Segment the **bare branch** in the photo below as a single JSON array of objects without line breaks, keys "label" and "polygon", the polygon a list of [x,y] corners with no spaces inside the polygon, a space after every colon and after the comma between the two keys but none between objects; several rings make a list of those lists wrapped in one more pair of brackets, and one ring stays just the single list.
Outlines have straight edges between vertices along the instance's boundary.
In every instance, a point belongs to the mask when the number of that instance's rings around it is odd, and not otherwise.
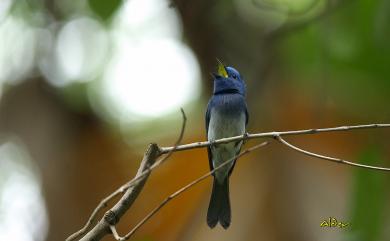
[{"label": "bare branch", "polygon": [[120,240],[121,238],[117,232],[116,227],[114,225],[110,225],[110,229],[113,235],[116,240]]},{"label": "bare branch", "polygon": [[[175,150],[175,148],[179,145],[183,138],[187,120],[184,110],[180,108],[183,120],[181,130],[178,138],[174,146],[170,152],[161,159],[157,161],[154,160],[162,154],[157,145],[152,143],[149,149],[153,147],[157,149],[154,152],[155,158],[147,158],[146,155],[148,151],[146,153],[139,169],[136,176],[130,181],[119,188],[108,196],[102,200],[92,213],[84,227],[67,238],[66,241],[76,240],[86,233],[96,221],[96,217],[99,212],[100,211],[107,206],[108,202],[120,194],[126,193],[125,194],[116,206],[122,201],[127,203],[128,205],[125,211],[129,208],[134,201],[138,195],[144,184],[147,178],[153,169],[160,165],[168,159],[172,154]],[[117,217],[114,217],[115,222],[119,221],[119,219],[122,214],[118,217],[118,214],[112,213]],[[99,230],[106,230],[106,225],[100,225]],[[143,165],[144,160],[151,160],[147,165]],[[128,190],[135,186],[139,186],[137,188],[133,188],[129,193]],[[106,215],[113,210],[109,210]],[[98,224],[94,229],[99,226]],[[101,222],[105,219],[103,218]],[[139,191],[135,191],[139,189]],[[102,231],[99,232],[103,233]]]},{"label": "bare branch", "polygon": [[143,219],[127,234],[123,237],[121,237],[115,238],[120,241],[127,240],[144,224],[155,214],[164,206],[170,201],[198,183],[210,176],[218,170],[228,164],[237,159],[237,160],[244,155],[245,155],[259,148],[266,146],[269,142],[264,142],[260,144],[259,144],[247,149],[241,153],[230,159],[224,162],[209,172],[196,179],[173,193],[169,196],[155,208]]},{"label": "bare branch", "polygon": [[[390,128],[390,124],[368,124],[366,125],[344,126],[329,128],[314,129],[298,130],[290,131],[270,132],[251,134],[248,133],[243,135],[225,138],[220,139],[216,140],[211,143],[208,141],[192,143],[188,144],[180,145],[175,148],[175,151],[182,151],[190,149],[201,148],[214,144],[218,144],[225,143],[247,139],[270,138],[274,138],[275,136],[306,135],[311,134],[315,134],[329,132],[334,132],[347,131],[359,129],[363,129],[386,128]],[[170,152],[174,147],[164,147],[159,149],[162,154]]]},{"label": "bare branch", "polygon": [[[110,233],[111,231],[109,227],[111,225],[115,225],[120,219],[123,215],[131,206],[141,191],[149,175],[146,175],[141,179],[131,188],[127,189],[119,201],[109,210],[105,214],[103,218],[82,238],[80,240],[86,241],[87,240],[98,240],[102,239],[105,235]],[[146,152],[136,175],[137,178],[140,175],[153,165],[155,161],[157,156],[160,154],[158,146],[155,144],[150,144],[148,150]]]},{"label": "bare branch", "polygon": [[[156,168],[167,160],[171,156],[173,152],[206,147],[212,145],[250,139],[269,138],[276,139],[283,144],[294,150],[314,157],[348,165],[377,170],[386,171],[390,171],[390,168],[370,166],[351,162],[336,158],[321,155],[301,149],[285,141],[281,136],[302,135],[315,134],[329,132],[336,132],[360,129],[389,128],[390,124],[373,124],[335,127],[331,128],[311,129],[290,131],[270,132],[250,134],[219,139],[212,142],[208,141],[179,145],[183,136],[186,123],[186,116],[182,109],[183,121],[181,132],[178,139],[173,147],[166,147],[160,148],[155,144],[151,144],[145,154],[140,167],[135,177],[130,181],[102,200],[93,212],[91,216],[83,228],[70,236],[67,241],[78,239],[86,233],[96,221],[96,217],[99,211],[106,207],[108,202],[120,194],[123,194],[122,198],[117,202],[115,206],[106,212],[104,216],[81,240],[99,240],[106,234],[111,233],[121,240],[128,238],[163,206],[173,198],[180,194],[189,188],[212,174],[212,172],[206,174],[169,196],[160,206],[155,209],[147,216],[129,233],[122,239],[116,232],[115,225],[120,219],[123,214],[127,211],[138,196],[152,170]],[[240,154],[237,158],[260,146],[256,146],[247,150]],[[166,154],[164,157],[156,161],[157,157]],[[231,160],[226,161],[220,167],[226,164]]]},{"label": "bare branch", "polygon": [[[140,179],[144,178],[144,176],[149,175],[152,170],[153,170],[163,163],[175,152],[177,147],[178,147],[181,142],[184,135],[185,128],[186,126],[187,118],[183,109],[181,107],[180,111],[181,110],[183,120],[181,130],[178,138],[174,145],[168,152],[164,157],[154,163],[153,165],[138,176],[134,178],[130,181],[121,187],[122,190],[126,190],[137,184]],[[160,155],[164,154],[166,154],[161,152],[161,148],[160,151]]]},{"label": "bare branch", "polygon": [[337,158],[327,156],[319,154],[318,154],[304,150],[293,145],[285,140],[280,136],[276,136],[276,139],[283,144],[292,149],[303,154],[321,159],[327,160],[338,163],[353,166],[369,169],[384,171],[390,171],[390,168],[379,167],[361,164],[356,163],[344,160]]},{"label": "bare branch", "polygon": [[68,237],[66,240],[67,241],[75,240],[85,234],[92,225],[96,223],[96,217],[99,212],[108,205],[108,202],[120,194],[125,192],[124,185],[118,189],[102,200],[96,208],[95,208],[84,227]]},{"label": "bare branch", "polygon": [[[184,133],[186,125],[187,119],[184,111],[181,107],[180,111],[181,110],[183,120],[182,123],[181,131],[177,140],[175,143],[175,144],[171,150],[172,151],[169,151],[167,155],[161,159],[157,161],[156,162],[150,169],[150,171],[151,171],[164,162],[174,153],[181,142],[184,135]],[[160,153],[163,154],[161,151],[160,149]]]}]

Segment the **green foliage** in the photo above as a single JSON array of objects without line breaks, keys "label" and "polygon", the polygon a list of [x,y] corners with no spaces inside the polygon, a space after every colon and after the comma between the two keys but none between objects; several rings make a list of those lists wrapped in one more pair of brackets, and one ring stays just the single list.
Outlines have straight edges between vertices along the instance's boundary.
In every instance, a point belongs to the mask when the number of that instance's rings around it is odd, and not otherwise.
[{"label": "green foliage", "polygon": [[[359,169],[354,170],[354,179],[353,190],[350,207],[351,207],[351,228],[347,238],[354,241],[376,241],[380,240],[380,236],[384,226],[384,211],[387,201],[388,189],[386,186],[386,173],[383,173],[366,169]],[[364,163],[370,165],[383,166],[383,163],[380,152],[377,147],[373,149],[369,149],[362,154],[358,163]]]},{"label": "green foliage", "polygon": [[[389,93],[390,89],[390,47],[389,42],[390,30],[390,1],[371,1],[357,0],[345,4],[335,9],[324,18],[310,24],[306,27],[287,36],[282,42],[280,52],[289,76],[295,76],[289,80],[312,92],[317,92],[336,103],[341,109],[363,117],[368,114],[372,114],[377,118],[385,118],[390,113],[387,107],[382,104],[390,101]],[[379,108],[371,108],[375,105]],[[365,112],[372,111],[372,113]]]},{"label": "green foliage", "polygon": [[118,9],[121,5],[122,4],[122,0],[88,0],[88,2],[91,8],[102,20],[107,21],[112,17],[112,16]]}]

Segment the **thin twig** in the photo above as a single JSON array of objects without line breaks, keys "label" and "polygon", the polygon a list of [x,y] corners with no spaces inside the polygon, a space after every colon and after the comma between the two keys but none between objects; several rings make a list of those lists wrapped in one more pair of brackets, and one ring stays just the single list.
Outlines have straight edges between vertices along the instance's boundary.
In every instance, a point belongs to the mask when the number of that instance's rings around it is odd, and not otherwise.
[{"label": "thin twig", "polygon": [[116,240],[120,240],[121,237],[119,235],[116,229],[115,225],[110,225],[110,229],[113,235]]},{"label": "thin twig", "polygon": [[[107,234],[111,233],[109,226],[114,225],[118,222],[124,214],[132,205],[142,190],[149,176],[150,175],[145,175],[145,177],[138,182],[133,187],[126,190],[120,199],[112,208],[108,210],[96,225],[83,236],[80,240],[85,241],[99,240],[103,238]],[[159,154],[159,149],[157,145],[152,143],[149,146],[141,162],[141,164],[137,172],[136,177],[138,176],[154,164]]]},{"label": "thin twig", "polygon": [[[126,193],[117,204],[111,210],[106,213],[105,217],[110,216],[110,211],[115,208],[114,219],[115,223],[118,222],[120,217],[127,210],[138,195],[151,171],[156,168],[164,162],[171,156],[173,152],[206,147],[212,145],[248,139],[269,138],[277,139],[278,141],[295,150],[311,156],[339,163],[370,169],[386,171],[390,171],[390,168],[370,166],[365,165],[325,156],[303,150],[289,143],[280,137],[282,136],[315,134],[329,132],[336,132],[360,129],[385,128],[389,128],[390,124],[373,124],[335,127],[331,128],[311,129],[290,131],[270,132],[250,134],[219,139],[212,142],[208,141],[179,145],[183,136],[186,122],[186,115],[182,109],[183,121],[182,129],[177,142],[173,147],[164,147],[160,148],[154,144],[155,152],[151,158],[147,151],[135,178],[130,181],[102,200],[93,212],[84,227],[69,237],[66,241],[74,240],[80,237],[87,232],[96,221],[96,217],[99,211],[106,207],[108,202],[120,194]],[[81,240],[90,240],[95,237],[97,241],[106,234],[111,231],[108,222],[104,218]],[[130,198],[130,204],[125,208],[120,208],[120,204]],[[156,161],[156,158],[166,153],[164,157]],[[174,196],[179,195],[174,192]]]},{"label": "thin twig", "polygon": [[[276,136],[302,135],[315,134],[329,132],[336,132],[353,130],[358,129],[362,129],[385,128],[390,128],[390,124],[369,124],[365,125],[343,126],[330,128],[310,129],[302,130],[286,131],[274,132],[270,132],[251,134],[248,133],[243,135],[225,138],[219,139],[212,142],[212,143],[208,141],[198,142],[188,144],[180,145],[175,148],[175,151],[182,151],[190,149],[201,148],[215,144],[225,143],[247,139],[268,138],[273,138]],[[161,147],[160,150],[162,154],[170,152],[174,147]]]},{"label": "thin twig", "polygon": [[228,164],[237,159],[237,160],[244,155],[245,155],[259,148],[266,146],[269,142],[264,142],[260,144],[259,144],[247,149],[234,157],[224,162],[215,168],[211,171],[210,171],[198,178],[173,193],[169,196],[155,208],[143,219],[127,234],[123,237],[115,238],[120,241],[127,240],[144,224],[155,214],[164,206],[170,201],[198,183],[210,176],[218,170]]},{"label": "thin twig", "polygon": [[124,191],[123,186],[122,186],[108,196],[103,199],[94,210],[88,220],[84,227],[71,235],[65,240],[68,241],[74,240],[80,237],[87,232],[92,225],[96,222],[96,217],[99,212],[104,208],[107,207],[109,201],[116,197],[118,195],[125,192]]},{"label": "thin twig", "polygon": [[[168,152],[164,157],[157,161],[152,164],[152,166],[146,166],[146,169],[142,171],[139,175],[137,175],[130,181],[123,185],[112,193],[103,199],[96,208],[95,208],[84,227],[68,237],[65,241],[70,241],[75,240],[79,238],[88,231],[91,227],[96,221],[96,217],[99,212],[107,206],[108,202],[120,194],[125,193],[128,189],[133,187],[136,185],[148,175],[149,175],[151,171],[160,165],[168,159],[176,149],[174,148],[179,145],[183,138],[187,120],[186,114],[182,108],[180,108],[182,116],[182,124],[180,134],[171,151]],[[160,149],[157,157],[162,155]]]},{"label": "thin twig", "polygon": [[356,163],[337,158],[327,156],[311,152],[302,149],[297,147],[283,139],[281,136],[276,136],[276,139],[283,144],[292,149],[303,154],[322,159],[327,160],[338,163],[353,166],[369,169],[384,171],[390,171],[390,168],[379,167],[361,164]]},{"label": "thin twig", "polygon": [[[182,119],[183,119],[182,124],[181,130],[178,138],[174,145],[170,150],[164,157],[159,160],[156,161],[153,165],[138,176],[134,178],[130,181],[122,186],[121,190],[125,191],[130,188],[137,184],[145,175],[149,175],[151,171],[152,171],[167,160],[176,150],[176,149],[179,145],[181,142],[184,135],[187,119],[186,115],[183,109],[181,107]],[[165,152],[163,153],[160,147],[160,155],[165,154]]]},{"label": "thin twig", "polygon": [[[181,142],[183,138],[186,125],[187,119],[186,115],[183,109],[181,108],[180,108],[182,115],[182,120],[183,118],[182,124],[181,131],[178,138],[170,152],[168,152],[168,154],[161,159],[157,161],[153,165],[150,169],[150,171],[154,170],[157,167],[163,163],[174,153]],[[160,153],[163,154],[161,151],[160,149]]]}]

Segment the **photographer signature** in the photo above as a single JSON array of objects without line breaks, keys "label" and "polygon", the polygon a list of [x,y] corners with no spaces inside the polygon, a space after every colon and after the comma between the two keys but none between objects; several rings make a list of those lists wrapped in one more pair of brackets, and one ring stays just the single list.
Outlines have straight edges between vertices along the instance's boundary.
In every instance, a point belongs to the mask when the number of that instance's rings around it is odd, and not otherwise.
[{"label": "photographer signature", "polygon": [[345,222],[339,221],[335,218],[334,217],[330,217],[321,222],[320,227],[329,228],[336,227],[340,228],[344,228],[350,225],[350,224]]}]

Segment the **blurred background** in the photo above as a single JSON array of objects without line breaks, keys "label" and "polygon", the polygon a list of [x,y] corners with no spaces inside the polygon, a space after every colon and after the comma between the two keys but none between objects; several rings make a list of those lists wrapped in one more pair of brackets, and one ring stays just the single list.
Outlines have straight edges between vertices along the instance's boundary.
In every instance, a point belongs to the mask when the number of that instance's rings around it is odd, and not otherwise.
[{"label": "blurred background", "polygon": [[[204,114],[213,84],[210,75],[216,68],[216,57],[239,70],[247,82],[250,119],[248,131],[253,132],[315,128],[372,123],[390,123],[390,0],[225,0],[212,1],[154,0],[84,0],[78,1],[56,0],[0,0],[0,240],[34,241],[62,240],[83,226],[92,211],[102,198],[134,176],[148,143],[155,142],[162,146],[171,146],[179,134],[181,123],[180,106],[185,109],[188,119],[184,142],[205,140]],[[240,159],[231,179],[232,226],[226,231],[220,227],[210,230],[206,224],[206,214],[212,182],[208,179],[172,201],[138,231],[133,240],[145,241],[252,240],[328,241],[332,240],[363,241],[390,240],[390,176],[384,173],[340,165],[307,157],[274,143]],[[138,199],[118,225],[119,234],[126,233],[151,210],[170,194],[209,170],[206,149],[198,149],[174,154],[164,165],[154,171]],[[366,164],[390,167],[390,130],[376,129],[288,138],[292,143],[316,152]],[[351,224],[346,228],[324,228],[319,225],[330,217]],[[253,140],[248,147],[262,140]],[[104,240],[114,240],[110,235]]]}]

